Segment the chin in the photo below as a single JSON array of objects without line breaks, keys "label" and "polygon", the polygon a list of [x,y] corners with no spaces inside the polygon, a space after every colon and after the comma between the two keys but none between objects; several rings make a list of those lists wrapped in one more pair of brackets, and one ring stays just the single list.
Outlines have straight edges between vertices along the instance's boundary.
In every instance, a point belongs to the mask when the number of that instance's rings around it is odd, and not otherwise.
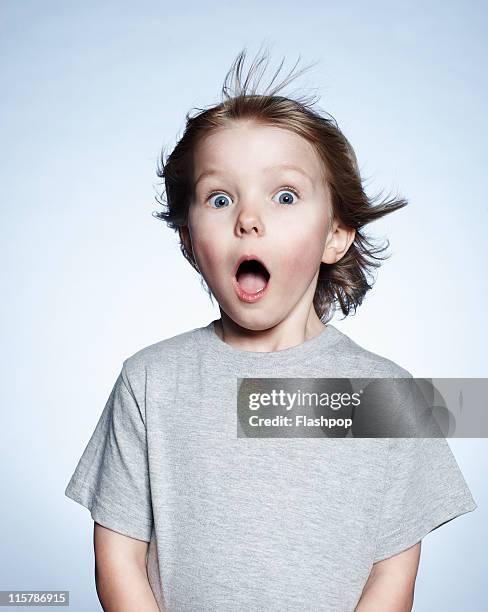
[{"label": "chin", "polygon": [[273,327],[279,323],[279,320],[272,318],[264,313],[255,311],[253,312],[234,314],[227,314],[228,317],[231,318],[234,323],[242,328],[252,331],[264,331]]}]

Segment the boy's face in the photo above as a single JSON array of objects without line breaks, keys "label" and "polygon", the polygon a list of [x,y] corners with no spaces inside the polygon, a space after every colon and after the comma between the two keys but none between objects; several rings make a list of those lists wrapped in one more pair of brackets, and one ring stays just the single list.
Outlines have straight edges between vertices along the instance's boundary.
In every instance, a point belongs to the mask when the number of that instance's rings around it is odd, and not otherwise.
[{"label": "boy's face", "polygon": [[[223,311],[236,323],[244,328],[256,330],[272,327],[294,312],[308,311],[313,300],[320,264],[324,260],[330,207],[330,195],[324,181],[321,161],[310,143],[295,133],[281,128],[241,122],[213,133],[200,143],[194,154],[195,195],[189,209],[188,229],[184,228],[182,236],[191,237],[191,248],[200,271]],[[268,282],[259,270],[235,277],[236,264],[242,255],[254,255],[264,263],[270,276]],[[264,294],[257,300],[247,298],[238,287],[251,294],[265,284]],[[297,165],[303,172],[280,165]]]}]

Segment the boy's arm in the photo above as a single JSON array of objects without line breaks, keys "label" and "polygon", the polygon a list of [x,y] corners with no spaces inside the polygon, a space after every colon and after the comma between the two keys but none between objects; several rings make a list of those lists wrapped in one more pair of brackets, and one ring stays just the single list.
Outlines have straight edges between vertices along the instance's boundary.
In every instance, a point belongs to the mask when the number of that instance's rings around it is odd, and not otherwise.
[{"label": "boy's arm", "polygon": [[417,544],[398,554],[374,564],[367,582],[364,588],[359,602],[356,608],[356,612],[405,612],[410,612],[413,606],[415,582],[419,563],[421,548],[420,540]]},{"label": "boy's arm", "polygon": [[148,546],[148,542],[126,536],[106,528],[95,522],[94,527],[95,577],[97,592],[101,604],[105,612],[160,612],[150,586],[146,568],[146,557]]}]

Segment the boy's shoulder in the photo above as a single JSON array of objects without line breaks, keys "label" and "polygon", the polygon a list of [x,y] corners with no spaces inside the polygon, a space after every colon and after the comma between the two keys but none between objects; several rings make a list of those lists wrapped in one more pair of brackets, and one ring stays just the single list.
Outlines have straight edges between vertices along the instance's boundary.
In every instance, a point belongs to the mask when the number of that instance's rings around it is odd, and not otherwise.
[{"label": "boy's shoulder", "polygon": [[130,377],[131,373],[135,376],[154,368],[164,368],[166,374],[171,367],[178,368],[183,363],[188,363],[192,355],[195,355],[195,341],[200,328],[195,328],[155,342],[138,350],[123,361],[123,366]]},{"label": "boy's shoulder", "polygon": [[342,359],[348,362],[357,377],[368,376],[372,376],[388,378],[412,378],[412,374],[406,369],[390,359],[367,349],[356,342],[349,336],[343,332],[335,328],[342,336],[342,341],[338,347]]}]

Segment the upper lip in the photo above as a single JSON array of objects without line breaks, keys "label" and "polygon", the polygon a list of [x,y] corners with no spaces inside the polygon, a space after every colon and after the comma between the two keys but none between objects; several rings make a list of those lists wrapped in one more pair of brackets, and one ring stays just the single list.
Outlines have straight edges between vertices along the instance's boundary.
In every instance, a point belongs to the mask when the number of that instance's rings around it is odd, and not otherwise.
[{"label": "upper lip", "polygon": [[270,273],[267,267],[260,257],[256,255],[252,254],[245,254],[247,255],[242,255],[238,260],[234,268],[233,273],[234,277],[236,276],[238,269],[242,262],[251,260],[255,260],[259,262],[265,269],[270,276]]}]

